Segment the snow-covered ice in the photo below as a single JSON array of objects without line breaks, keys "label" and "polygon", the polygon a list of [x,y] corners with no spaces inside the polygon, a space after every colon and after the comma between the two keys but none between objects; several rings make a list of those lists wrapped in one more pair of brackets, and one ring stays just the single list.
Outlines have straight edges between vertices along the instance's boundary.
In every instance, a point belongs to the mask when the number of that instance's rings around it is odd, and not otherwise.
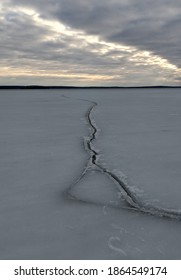
[{"label": "snow-covered ice", "polygon": [[[0,259],[181,259],[181,184],[181,124],[181,94],[179,89],[113,89],[83,90],[28,90],[0,91],[0,235]],[[130,193],[143,203],[145,210],[138,207],[131,207],[130,198],[112,176],[112,174],[127,186]],[[171,210],[176,214],[170,215]],[[164,214],[165,209],[169,212]]]}]

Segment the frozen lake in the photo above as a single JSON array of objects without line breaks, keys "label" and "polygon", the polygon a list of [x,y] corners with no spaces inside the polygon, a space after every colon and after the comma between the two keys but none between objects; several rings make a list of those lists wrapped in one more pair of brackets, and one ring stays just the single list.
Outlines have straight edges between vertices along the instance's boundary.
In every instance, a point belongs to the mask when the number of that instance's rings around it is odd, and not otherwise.
[{"label": "frozen lake", "polygon": [[0,259],[181,259],[181,122],[181,89],[117,89],[77,90],[0,90],[0,97]]}]

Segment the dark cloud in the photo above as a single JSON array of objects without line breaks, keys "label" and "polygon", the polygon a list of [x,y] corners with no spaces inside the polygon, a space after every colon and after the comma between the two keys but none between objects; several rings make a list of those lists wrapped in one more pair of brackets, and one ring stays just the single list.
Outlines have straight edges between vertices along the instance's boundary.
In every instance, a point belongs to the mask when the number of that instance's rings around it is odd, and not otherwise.
[{"label": "dark cloud", "polygon": [[104,0],[53,0],[49,1],[45,5],[43,0],[30,1],[22,0],[12,0],[12,3],[15,3],[35,7],[39,10],[43,17],[55,18],[77,29],[83,30],[89,34],[97,34],[102,38],[106,40],[121,43],[138,47],[143,50],[151,51],[162,56],[180,67],[181,65],[180,56],[176,56],[176,53],[180,53],[181,39],[181,9],[180,0],[175,0],[171,1],[165,0],[159,0],[155,1],[147,0],[131,0],[125,1],[116,0],[112,1]]},{"label": "dark cloud", "polygon": [[[98,0],[48,0],[45,4],[45,0],[4,0],[4,4],[2,12],[4,18],[1,22],[0,28],[1,36],[1,49],[0,56],[3,64],[16,67],[19,63],[28,69],[32,67],[39,69],[41,64],[41,70],[58,70],[62,68],[68,71],[73,70],[79,73],[89,73],[91,74],[100,72],[106,75],[110,75],[114,72],[115,76],[120,75],[123,68],[127,69],[132,64],[129,70],[130,75],[136,76],[138,70],[140,75],[149,67],[147,64],[140,66],[137,64],[130,63],[128,54],[123,51],[109,49],[106,53],[93,51],[100,48],[99,45],[87,43],[85,47],[79,47],[79,38],[69,36],[63,33],[59,35],[52,41],[47,38],[52,36],[52,31],[45,26],[36,24],[29,16],[9,8],[20,7],[34,8],[39,14],[42,19],[54,20],[58,20],[66,25],[78,30],[83,31],[87,34],[98,35],[100,39],[109,42],[113,42],[123,45],[132,46],[144,51],[150,51],[157,55],[166,59],[173,64],[181,67],[180,51],[181,41],[181,8],[180,1],[176,0],[159,0],[155,1],[147,0]],[[178,76],[175,80],[179,80]]]}]

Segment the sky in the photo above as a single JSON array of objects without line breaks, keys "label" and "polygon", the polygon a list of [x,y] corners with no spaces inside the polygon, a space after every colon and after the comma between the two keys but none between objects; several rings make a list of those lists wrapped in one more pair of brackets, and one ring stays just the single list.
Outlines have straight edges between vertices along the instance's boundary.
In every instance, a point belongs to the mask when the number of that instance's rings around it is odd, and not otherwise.
[{"label": "sky", "polygon": [[181,9],[180,0],[61,0],[1,0],[0,5],[0,85],[64,85],[87,86],[93,85],[100,86],[133,86],[156,85],[166,85],[181,86]]}]

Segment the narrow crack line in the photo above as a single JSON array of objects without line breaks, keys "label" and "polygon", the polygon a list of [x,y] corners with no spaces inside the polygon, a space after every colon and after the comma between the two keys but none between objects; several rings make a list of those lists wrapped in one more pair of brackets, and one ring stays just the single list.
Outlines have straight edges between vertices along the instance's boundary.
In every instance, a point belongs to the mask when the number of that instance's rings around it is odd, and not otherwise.
[{"label": "narrow crack line", "polygon": [[[137,211],[142,213],[149,214],[155,216],[181,220],[181,210],[169,209],[159,207],[146,203],[138,198],[138,196],[132,192],[127,184],[111,171],[108,169],[103,167],[98,161],[100,154],[94,149],[93,142],[97,139],[97,135],[98,129],[94,119],[93,120],[92,113],[93,111],[98,104],[94,101],[88,100],[86,99],[74,98],[75,100],[79,100],[91,103],[92,105],[88,110],[87,115],[86,113],[86,118],[91,129],[91,133],[86,142],[86,147],[90,154],[90,157],[86,164],[84,169],[81,174],[75,182],[67,189],[65,193],[67,197],[77,200],[84,203],[90,203],[96,205],[101,204],[95,202],[85,201],[75,196],[75,195],[71,194],[71,190],[84,178],[88,171],[95,169],[99,172],[103,173],[113,180],[118,189],[122,192],[124,198],[128,205],[128,207],[122,207],[110,205],[108,207],[112,208],[121,209],[128,209],[133,211]],[[62,97],[67,98],[73,99],[73,98],[62,95]],[[119,184],[119,189],[118,187]]]},{"label": "narrow crack line", "polygon": [[[84,148],[90,152],[91,150],[90,156],[86,163],[84,168],[79,177],[66,189],[63,193],[64,196],[70,199],[73,199],[83,203],[85,203],[98,204],[93,202],[88,202],[83,200],[79,198],[75,195],[71,193],[73,188],[79,183],[92,168],[92,159],[96,159],[96,158],[98,154],[91,146],[91,142],[95,139],[96,139],[96,135],[97,131],[96,127],[91,123],[91,125],[90,125],[93,131],[93,132],[89,138],[89,140],[87,140],[84,146]],[[84,101],[85,102],[92,103],[92,106],[89,108],[87,113],[86,114],[86,119],[90,120],[90,116],[91,112],[96,105],[97,107],[97,103],[93,101],[85,99],[75,98],[69,97],[63,94],[61,96],[64,98],[78,100]]]}]

